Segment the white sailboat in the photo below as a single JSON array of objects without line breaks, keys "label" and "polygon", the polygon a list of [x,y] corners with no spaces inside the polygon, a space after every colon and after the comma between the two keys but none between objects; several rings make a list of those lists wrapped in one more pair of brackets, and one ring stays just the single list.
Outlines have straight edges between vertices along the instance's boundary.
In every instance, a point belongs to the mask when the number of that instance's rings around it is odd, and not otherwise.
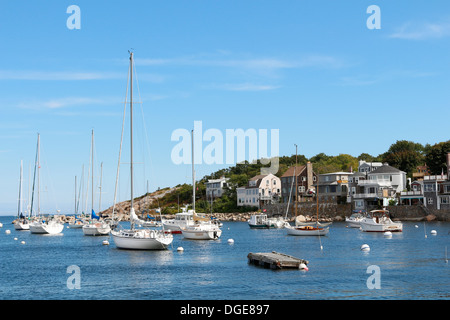
[{"label": "white sailboat", "polygon": [[30,232],[34,234],[58,234],[62,232],[64,227],[64,224],[49,217],[45,218],[40,215],[40,136],[38,133],[37,156],[37,161],[36,165],[37,169],[38,185],[37,189],[38,197],[38,218],[31,222],[29,225]]},{"label": "white sailboat", "polygon": [[[139,229],[135,228],[136,215],[133,206],[134,202],[133,187],[133,52],[130,52],[130,101],[130,173],[131,185],[130,189],[131,193],[130,216],[130,229],[123,229],[120,225],[112,231],[111,229],[111,234],[117,248],[124,249],[151,250],[160,250],[167,249],[173,241],[173,234],[165,234],[164,230],[148,229]],[[119,157],[119,165],[120,163],[120,155]]]},{"label": "white sailboat", "polygon": [[17,219],[14,222],[14,228],[19,231],[22,230],[29,230],[29,220],[25,217],[23,216],[22,209],[22,186],[23,178],[22,180],[23,174],[23,162],[21,159],[20,171],[19,188],[18,209]]},{"label": "white sailboat", "polygon": [[82,226],[83,234],[87,236],[98,236],[109,235],[111,229],[108,223],[104,221],[99,217],[95,215],[94,208],[94,130],[92,130],[91,153],[92,178],[91,203],[92,203],[91,218],[88,223],[86,223]]},{"label": "white sailboat", "polygon": [[194,158],[193,131],[191,131],[192,147],[192,166],[193,188],[193,208],[192,212],[194,224],[181,227],[181,231],[183,235],[186,239],[199,240],[215,240],[221,237],[222,231],[217,223],[215,223],[210,219],[203,217],[198,216],[195,210],[195,181]]}]

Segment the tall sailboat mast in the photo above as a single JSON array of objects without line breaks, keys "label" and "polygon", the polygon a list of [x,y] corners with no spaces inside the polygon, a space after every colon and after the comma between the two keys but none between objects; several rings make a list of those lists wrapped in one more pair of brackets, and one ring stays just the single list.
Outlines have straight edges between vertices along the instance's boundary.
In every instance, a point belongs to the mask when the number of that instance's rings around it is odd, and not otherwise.
[{"label": "tall sailboat mast", "polygon": [[194,145],[193,138],[194,140],[193,133],[194,135],[194,130],[191,130],[191,150],[192,166],[192,170],[193,188],[193,211],[195,214],[195,196],[196,198],[195,191],[195,178],[194,161]]},{"label": "tall sailboat mast", "polygon": [[[133,195],[133,52],[130,52],[130,168],[131,184],[130,191],[131,195],[130,208],[130,216],[133,209],[134,202]],[[131,229],[134,229],[134,222],[132,218],[131,221]]]},{"label": "tall sailboat mast", "polygon": [[91,183],[92,187],[91,194],[91,219],[93,218],[94,206],[94,130],[92,130],[91,147],[91,164],[92,172]]},{"label": "tall sailboat mast", "polygon": [[38,191],[37,189],[38,197],[38,216],[40,216],[40,135],[38,132],[38,140],[37,151],[38,155],[37,160],[37,166],[38,172],[37,170],[38,184]]},{"label": "tall sailboat mast", "polygon": [[20,218],[22,210],[22,191],[23,173],[23,160],[21,160],[20,169],[19,189],[18,209],[18,217]]}]

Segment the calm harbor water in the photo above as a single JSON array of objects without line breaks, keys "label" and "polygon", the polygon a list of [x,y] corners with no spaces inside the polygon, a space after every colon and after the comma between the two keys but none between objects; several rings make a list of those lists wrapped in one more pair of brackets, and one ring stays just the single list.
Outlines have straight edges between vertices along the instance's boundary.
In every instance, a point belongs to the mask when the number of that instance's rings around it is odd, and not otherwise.
[{"label": "calm harbor water", "polygon": [[[406,299],[437,300],[450,298],[449,264],[445,261],[446,247],[450,249],[450,222],[405,222],[403,233],[394,233],[391,239],[384,238],[383,234],[365,233],[353,228],[347,228],[345,223],[333,223],[326,237],[301,237],[287,236],[285,229],[251,230],[245,222],[224,222],[222,238],[217,241],[201,241],[185,240],[182,235],[174,235],[173,247],[166,251],[129,251],[117,249],[109,237],[84,237],[82,230],[65,228],[62,235],[37,235],[24,231],[15,231],[11,222],[14,218],[2,216],[0,220],[4,225],[0,230],[0,300],[33,300],[37,299],[54,300],[94,299],[111,300],[115,299],[150,300],[263,300],[334,299],[402,300]],[[247,264],[247,254],[251,252],[266,252],[277,251],[308,260],[309,271],[291,270],[275,271]],[[80,267],[80,289],[69,289],[67,285],[68,279],[72,274],[67,268],[73,265]],[[370,266],[378,266],[380,289],[368,289],[367,280],[374,274],[367,272]],[[371,249],[367,254],[360,250],[361,244],[368,244]],[[101,245],[104,239],[111,241],[109,246]],[[431,235],[430,230],[436,230],[438,235]],[[229,244],[227,239],[234,239],[234,244]],[[176,251],[179,246],[184,248],[183,252]],[[10,235],[4,232],[11,229]]]}]

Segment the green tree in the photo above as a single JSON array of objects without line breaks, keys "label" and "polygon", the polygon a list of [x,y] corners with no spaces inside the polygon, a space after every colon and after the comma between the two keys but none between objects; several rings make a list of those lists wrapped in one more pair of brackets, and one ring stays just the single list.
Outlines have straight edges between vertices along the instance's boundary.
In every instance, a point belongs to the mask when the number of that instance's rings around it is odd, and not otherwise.
[{"label": "green tree", "polygon": [[416,170],[416,167],[423,164],[425,160],[424,152],[425,148],[422,144],[404,140],[401,140],[391,145],[388,151],[382,155],[382,161],[407,173],[408,177],[412,177],[412,173]]},{"label": "green tree", "polygon": [[441,174],[443,169],[444,172],[448,172],[448,168],[446,168],[446,156],[450,151],[450,140],[438,143],[432,146],[429,150],[425,158],[426,163],[429,168],[431,174]]}]

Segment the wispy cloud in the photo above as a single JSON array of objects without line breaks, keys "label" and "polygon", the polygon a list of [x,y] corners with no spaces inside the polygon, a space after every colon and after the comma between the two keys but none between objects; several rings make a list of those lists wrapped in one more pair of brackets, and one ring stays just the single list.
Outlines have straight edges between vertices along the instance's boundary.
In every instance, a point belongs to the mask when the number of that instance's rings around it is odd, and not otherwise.
[{"label": "wispy cloud", "polygon": [[0,80],[27,80],[50,81],[69,81],[92,80],[98,80],[111,79],[124,78],[123,74],[108,72],[74,72],[58,71],[54,72],[50,71],[26,71],[0,70]]},{"label": "wispy cloud", "polygon": [[268,70],[297,68],[314,67],[323,67],[338,68],[345,65],[343,61],[335,57],[323,55],[307,55],[299,58],[287,59],[266,57],[256,58],[230,58],[228,53],[226,58],[221,57],[217,58],[209,58],[204,56],[198,57],[194,56],[162,59],[158,58],[150,58],[136,59],[136,64],[144,66],[180,65],[185,66],[225,67],[251,69],[264,69]]},{"label": "wispy cloud", "polygon": [[75,97],[66,97],[62,98],[58,98],[41,100],[30,100],[19,102],[17,105],[17,107],[25,109],[32,109],[36,110],[49,109],[59,109],[67,107],[76,106],[95,105],[113,103],[120,103],[120,99],[106,98]]},{"label": "wispy cloud", "polygon": [[450,22],[446,21],[447,22],[423,23],[414,23],[410,22],[406,23],[399,28],[393,33],[388,37],[392,38],[414,40],[419,40],[436,39],[450,36]]},{"label": "wispy cloud", "polygon": [[226,84],[214,86],[216,88],[217,88],[229,91],[265,91],[274,90],[280,88],[280,86],[270,85],[266,85],[250,83],[242,83],[240,84]]},{"label": "wispy cloud", "polygon": [[345,86],[366,86],[389,81],[393,81],[399,79],[412,79],[419,78],[432,77],[438,74],[434,72],[428,72],[408,70],[393,70],[391,71],[382,73],[366,75],[345,76],[340,78],[338,85]]}]

